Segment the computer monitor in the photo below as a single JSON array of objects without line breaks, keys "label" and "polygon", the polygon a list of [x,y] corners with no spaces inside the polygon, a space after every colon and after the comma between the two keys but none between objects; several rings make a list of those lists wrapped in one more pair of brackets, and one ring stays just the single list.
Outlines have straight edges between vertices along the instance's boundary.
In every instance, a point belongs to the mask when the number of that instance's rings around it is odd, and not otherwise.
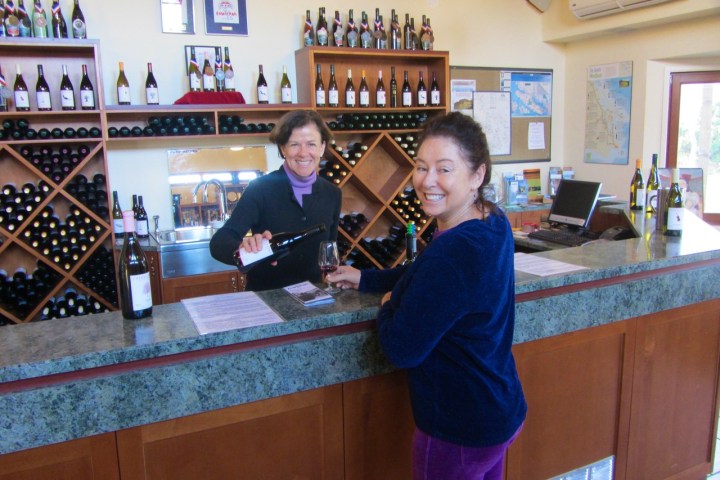
[{"label": "computer monitor", "polygon": [[602,184],[597,182],[584,181],[567,179],[562,179],[559,185],[553,202],[551,208],[548,220],[551,224],[559,224],[574,230],[583,229],[587,228],[591,217],[597,202]]}]

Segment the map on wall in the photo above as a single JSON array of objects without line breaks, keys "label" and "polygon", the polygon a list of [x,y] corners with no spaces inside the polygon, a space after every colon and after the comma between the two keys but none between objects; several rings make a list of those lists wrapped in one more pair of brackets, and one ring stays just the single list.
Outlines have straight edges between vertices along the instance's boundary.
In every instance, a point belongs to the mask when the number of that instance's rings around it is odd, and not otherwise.
[{"label": "map on wall", "polygon": [[632,91],[632,61],[595,66],[588,67],[585,143],[584,158],[586,163],[616,164],[617,165],[628,164],[629,156],[630,122]]},{"label": "map on wall", "polygon": [[509,91],[511,94],[512,117],[551,117],[552,93],[552,74],[548,72],[529,72],[503,71],[501,74],[501,83],[503,91]]}]

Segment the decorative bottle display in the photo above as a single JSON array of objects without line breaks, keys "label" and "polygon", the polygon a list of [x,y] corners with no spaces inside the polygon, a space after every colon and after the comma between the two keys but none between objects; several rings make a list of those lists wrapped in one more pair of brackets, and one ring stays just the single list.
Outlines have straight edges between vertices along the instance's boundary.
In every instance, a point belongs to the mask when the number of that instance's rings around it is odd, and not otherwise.
[{"label": "decorative bottle display", "polygon": [[136,233],[139,238],[147,238],[149,235],[149,221],[148,216],[143,204],[143,199],[142,195],[138,195],[138,199],[137,208],[135,212],[134,212],[135,230]]},{"label": "decorative bottle display", "polygon": [[112,213],[113,231],[116,237],[124,233],[123,216],[123,212],[119,204],[118,195],[117,191],[113,191],[112,194],[113,198]]},{"label": "decorative bottle display", "polygon": [[379,12],[379,8],[376,8],[375,16],[375,20],[373,36],[373,47],[380,49],[387,49],[387,35],[384,29],[383,19]]},{"label": "decorative bottle display", "polygon": [[660,186],[659,177],[657,168],[658,154],[653,154],[651,168],[646,185],[646,202],[645,204],[647,213],[655,213],[657,206],[657,192]]},{"label": "decorative bottle display", "polygon": [[352,70],[348,68],[347,74],[347,78],[345,90],[345,107],[350,108],[356,108],[356,100],[355,89],[352,78]]},{"label": "decorative bottle display", "polygon": [[117,89],[118,105],[130,105],[131,101],[129,83],[124,71],[124,62],[119,62],[119,73],[116,85]]},{"label": "decorative bottle display", "polygon": [[317,63],[316,70],[315,93],[315,99],[316,107],[325,107],[326,103],[326,95],[324,85],[322,78],[321,69],[321,65]]},{"label": "decorative bottle display", "polygon": [[395,67],[391,66],[390,92],[390,108],[397,108],[397,99],[398,87],[395,74]]},{"label": "decorative bottle display", "polygon": [[646,194],[644,181],[642,175],[642,159],[636,159],[636,167],[630,186],[630,193],[629,208],[632,210],[644,210],[645,206],[645,198]]},{"label": "decorative bottle display", "polygon": [[32,37],[32,25],[31,20],[24,5],[23,0],[18,0],[17,17],[20,37]]},{"label": "decorative bottle display", "polygon": [[268,85],[263,73],[263,66],[259,64],[259,73],[257,83],[257,95],[259,104],[269,104],[269,96]]},{"label": "decorative bottle display", "polygon": [[335,10],[335,16],[333,22],[333,45],[337,47],[341,47],[345,46],[345,36],[343,27],[340,18],[340,14],[338,10]]},{"label": "decorative bottle display", "polygon": [[5,34],[9,37],[16,37],[20,36],[19,20],[17,14],[17,12],[11,0],[7,0],[7,2],[4,7],[5,10],[4,15],[4,20]]},{"label": "decorative bottle display", "polygon": [[390,39],[389,48],[394,50],[398,50],[402,49],[402,33],[397,14],[393,8],[391,12],[391,16]]},{"label": "decorative bottle display", "polygon": [[215,83],[215,79],[214,70],[211,65],[210,59],[206,56],[203,63],[202,72],[202,77],[203,91],[210,92],[215,91],[216,86]]},{"label": "decorative bottle display", "polygon": [[310,10],[306,10],[306,15],[304,27],[303,38],[303,45],[307,47],[307,46],[311,46],[315,45],[315,33],[311,19]]},{"label": "decorative bottle display", "polygon": [[189,64],[188,68],[189,88],[191,92],[197,92],[202,90],[202,78],[203,76],[201,72],[197,61],[194,47],[191,47],[191,51]]},{"label": "decorative bottle display", "polygon": [[430,24],[430,19],[423,16],[423,21],[422,30],[420,38],[420,43],[423,50],[433,50],[434,46],[434,37],[433,30]]},{"label": "decorative bottle display", "polygon": [[229,52],[229,47],[225,46],[224,49],[224,61],[223,65],[224,81],[224,90],[230,92],[235,92],[235,87],[234,70],[230,59]]},{"label": "decorative bottle display", "polygon": [[74,94],[74,89],[68,75],[67,66],[63,64],[62,67],[62,72],[63,74],[60,85],[60,90],[61,106],[62,110],[75,110],[76,106]]},{"label": "decorative bottle display", "polygon": [[672,171],[672,181],[669,194],[666,201],[665,208],[665,212],[663,222],[663,233],[668,236],[682,236],[684,213],[684,204],[681,191],[679,185],[679,169],[675,167]]},{"label": "decorative bottle display", "polygon": [[136,238],[133,211],[124,211],[123,216],[125,237],[119,260],[119,282],[120,300],[123,316],[127,319],[140,319],[152,315],[152,299],[148,261]]},{"label": "decorative bottle display", "polygon": [[16,77],[14,85],[14,99],[16,111],[30,111],[30,102],[28,88],[23,78],[20,65],[16,64]]},{"label": "decorative bottle display", "polygon": [[88,73],[87,65],[83,64],[82,67],[82,77],[80,85],[81,110],[95,110],[95,103],[94,88],[92,83],[89,78]]},{"label": "decorative bottle display", "polygon": [[325,18],[325,8],[320,6],[316,32],[316,37],[317,45],[322,46],[328,46],[328,35],[329,37],[327,22]]},{"label": "decorative bottle display", "polygon": [[146,103],[149,105],[159,105],[159,94],[158,85],[152,70],[152,62],[147,64],[148,71],[145,83],[146,99]]},{"label": "decorative bottle display", "polygon": [[73,34],[73,38],[79,39],[83,39],[87,38],[86,22],[83,13],[79,4],[79,0],[74,0],[74,5],[71,17],[71,21]]},{"label": "decorative bottle display", "polygon": [[334,64],[330,64],[330,76],[328,84],[328,97],[327,101],[329,107],[339,107],[339,90],[335,75]]},{"label": "decorative bottle display", "polygon": [[417,106],[423,107],[427,106],[428,99],[427,94],[427,90],[426,86],[424,82],[423,73],[421,70],[419,73],[419,78],[417,90]]},{"label": "decorative bottle display", "polygon": [[371,48],[373,44],[373,36],[370,30],[367,15],[365,11],[362,12],[361,22],[359,30],[360,34],[360,44],[362,48]]},{"label": "decorative bottle display", "polygon": [[42,5],[41,0],[35,0],[32,15],[33,32],[33,36],[37,38],[46,38],[49,36],[48,27],[48,21],[46,13]]},{"label": "decorative bottle display", "polygon": [[68,30],[66,22],[62,13],[60,5],[59,0],[53,0],[52,7],[52,33],[55,38],[68,38]]},{"label": "decorative bottle display", "polygon": [[408,77],[408,72],[406,69],[404,72],[404,79],[402,89],[402,107],[412,107],[412,89],[411,89]]},{"label": "decorative bottle display", "polygon": [[349,9],[349,15],[346,28],[346,33],[347,47],[354,48],[358,46],[358,29],[356,25],[354,20],[353,9]]},{"label": "decorative bottle display", "polygon": [[223,69],[223,65],[220,47],[216,47],[215,52],[214,74],[215,78],[216,86],[216,91],[220,92],[225,91],[225,74]]},{"label": "decorative bottle display", "polygon": [[366,80],[365,70],[361,70],[361,79],[359,87],[359,107],[364,108],[370,107],[370,92]]},{"label": "decorative bottle display", "polygon": [[281,81],[281,102],[284,104],[288,104],[292,103],[292,86],[288,76],[286,66],[283,66],[283,73]]},{"label": "decorative bottle display", "polygon": [[322,224],[318,224],[305,230],[296,232],[284,232],[273,235],[271,239],[264,241],[265,245],[262,251],[255,254],[250,254],[243,250],[238,250],[235,255],[237,265],[240,272],[245,273],[254,267],[263,263],[278,260],[288,255],[296,246],[317,234],[325,231],[326,227]]},{"label": "decorative bottle display", "polygon": [[52,110],[52,105],[50,91],[49,86],[44,76],[43,69],[42,65],[37,65],[38,73],[38,79],[36,85],[36,93],[37,109],[40,111],[48,111]]},{"label": "decorative bottle display", "polygon": [[382,108],[386,107],[386,92],[382,76],[382,70],[378,70],[378,79],[376,87],[376,106]]},{"label": "decorative bottle display", "polygon": [[412,263],[417,255],[416,227],[414,223],[407,223],[406,229],[405,242],[406,255],[402,265],[408,265]]}]

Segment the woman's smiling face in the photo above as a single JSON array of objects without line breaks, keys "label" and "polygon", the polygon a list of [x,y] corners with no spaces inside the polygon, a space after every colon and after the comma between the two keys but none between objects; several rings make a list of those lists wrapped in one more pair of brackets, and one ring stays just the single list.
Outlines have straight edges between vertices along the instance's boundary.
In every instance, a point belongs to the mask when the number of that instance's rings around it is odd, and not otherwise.
[{"label": "woman's smiling face", "polygon": [[322,140],[321,133],[314,124],[310,123],[303,126],[295,128],[292,132],[286,144],[280,146],[280,150],[284,157],[287,164],[291,171],[299,177],[307,177],[317,170],[320,161],[325,149],[325,144]]}]

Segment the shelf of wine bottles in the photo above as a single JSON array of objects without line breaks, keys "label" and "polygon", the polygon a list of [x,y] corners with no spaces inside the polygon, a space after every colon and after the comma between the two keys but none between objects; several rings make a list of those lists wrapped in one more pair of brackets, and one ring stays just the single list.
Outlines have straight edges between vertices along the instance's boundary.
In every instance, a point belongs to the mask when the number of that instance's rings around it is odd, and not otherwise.
[{"label": "shelf of wine bottles", "polygon": [[393,139],[397,144],[410,158],[414,159],[417,153],[418,145],[418,138],[416,133],[397,133],[392,135]]},{"label": "shelf of wine bottles", "polygon": [[[7,312],[18,318],[24,319],[34,311],[61,279],[60,275],[51,268],[38,259],[36,268],[29,275],[23,267],[10,274],[4,270],[0,270],[0,307]],[[8,323],[13,323],[9,318],[2,316]]]},{"label": "shelf of wine bottles", "polygon": [[100,173],[95,173],[90,181],[84,174],[78,174],[73,177],[71,181],[66,184],[65,190],[99,217],[109,222],[109,218],[108,195],[106,189],[106,178],[104,174]]},{"label": "shelf of wine bottles", "polygon": [[40,313],[39,320],[43,321],[58,318],[64,318],[72,316],[80,316],[108,311],[102,302],[90,295],[79,293],[72,287],[68,287],[64,291],[62,295],[51,297],[46,301]]},{"label": "shelf of wine bottles", "polygon": [[355,212],[348,214],[343,214],[340,219],[339,224],[339,228],[345,232],[349,236],[353,238],[358,238],[368,224],[367,217],[362,213]]},{"label": "shelf of wine bottles", "polygon": [[339,160],[333,159],[322,158],[319,164],[318,175],[337,185],[341,184],[343,180],[348,176],[349,170]]},{"label": "shelf of wine bottles", "polygon": [[24,183],[18,190],[13,184],[7,184],[3,186],[0,195],[0,227],[11,233],[16,232],[20,226],[32,213],[40,203],[42,203],[50,189],[49,185],[45,182],[40,180],[37,185],[31,182]]},{"label": "shelf of wine bottles", "polygon": [[118,306],[117,299],[117,290],[115,268],[112,252],[102,245],[100,245],[78,271],[77,275],[77,279],[101,297],[108,303],[116,307]]},{"label": "shelf of wine bottles", "polygon": [[407,186],[399,193],[393,199],[390,204],[394,211],[399,215],[407,222],[414,222],[420,229],[428,222],[429,218],[422,208],[422,203],[418,198],[414,189],[412,186]]},{"label": "shelf of wine bottles", "polygon": [[218,129],[220,134],[246,134],[269,133],[274,127],[276,123],[270,122],[246,122],[244,118],[238,115],[223,115],[218,116]]},{"label": "shelf of wine bottles", "polygon": [[399,222],[397,222],[390,226],[386,235],[374,236],[366,236],[360,239],[358,243],[359,249],[355,249],[350,252],[346,258],[345,264],[353,266],[357,268],[375,268],[379,265],[384,268],[389,268],[395,265],[404,253],[405,247],[405,225]]},{"label": "shelf of wine bottles", "polygon": [[24,144],[18,149],[21,155],[56,184],[60,183],[73,172],[89,153],[91,149],[88,145],[82,144],[62,144],[56,145],[48,144],[36,146]]},{"label": "shelf of wine bottles", "polygon": [[353,130],[393,130],[416,129],[420,128],[428,118],[427,112],[407,113],[393,113],[374,112],[370,113],[344,113],[336,116],[336,119],[326,123],[332,131]]},{"label": "shelf of wine bottles", "polygon": [[58,127],[50,128],[32,128],[29,120],[25,119],[4,119],[0,131],[0,140],[15,141],[40,140],[82,139],[91,138],[101,138],[101,130],[97,127],[69,127],[62,128]]},{"label": "shelf of wine bottles", "polygon": [[358,141],[354,141],[348,142],[346,147],[343,147],[337,144],[335,140],[331,140],[331,146],[339,156],[341,156],[347,165],[354,168],[360,160],[368,152],[368,146]]},{"label": "shelf of wine bottles", "polygon": [[107,132],[109,138],[135,138],[140,137],[173,136],[213,135],[217,132],[215,127],[207,116],[197,115],[167,115],[163,116],[151,116],[141,125],[133,124],[135,125],[109,126]]}]

